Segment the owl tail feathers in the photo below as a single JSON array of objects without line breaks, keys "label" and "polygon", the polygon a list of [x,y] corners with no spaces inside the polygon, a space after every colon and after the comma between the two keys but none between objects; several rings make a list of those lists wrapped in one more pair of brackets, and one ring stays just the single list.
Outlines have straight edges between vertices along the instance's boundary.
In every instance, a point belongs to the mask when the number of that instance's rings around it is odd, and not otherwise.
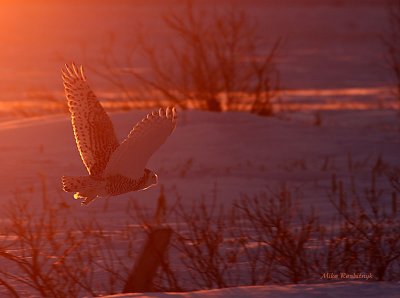
[{"label": "owl tail feathers", "polygon": [[102,180],[94,178],[90,176],[63,176],[62,178],[63,190],[66,192],[75,192],[74,197],[76,199],[84,199],[81,203],[83,205],[87,205],[96,198],[99,193],[101,185]]}]

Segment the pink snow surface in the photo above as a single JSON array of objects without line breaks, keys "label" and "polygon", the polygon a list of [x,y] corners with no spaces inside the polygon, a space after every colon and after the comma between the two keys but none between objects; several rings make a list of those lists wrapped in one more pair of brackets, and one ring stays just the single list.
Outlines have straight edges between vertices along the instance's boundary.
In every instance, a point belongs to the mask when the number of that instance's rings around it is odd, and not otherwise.
[{"label": "pink snow surface", "polygon": [[315,298],[319,297],[330,298],[348,298],[352,297],[357,298],[361,297],[365,298],[369,297],[380,298],[398,298],[400,294],[400,284],[395,284],[372,282],[339,282],[335,283],[313,284],[283,285],[254,286],[244,287],[240,287],[202,291],[179,293],[145,293],[123,294],[113,295],[104,297],[155,298],[198,298],[202,297],[217,298],[279,298],[283,297],[288,298]]},{"label": "pink snow surface", "polygon": [[[302,203],[306,206],[314,206],[322,217],[333,210],[326,198],[326,190],[329,185],[332,171],[345,175],[348,155],[352,154],[354,161],[365,161],[368,157],[372,166],[376,157],[381,156],[388,165],[400,165],[399,151],[400,147],[399,128],[400,123],[395,111],[381,110],[363,111],[335,111],[322,113],[322,127],[313,126],[313,115],[303,112],[287,114],[284,119],[260,117],[245,113],[216,113],[195,111],[179,112],[178,126],[172,135],[150,161],[148,167],[159,173],[159,181],[165,188],[167,200],[173,201],[177,191],[188,204],[204,196],[206,200],[212,197],[212,189],[216,187],[219,200],[227,204],[239,198],[241,193],[255,194],[282,181],[286,181],[301,188],[304,194]],[[102,206],[100,199],[84,209],[78,201],[73,200],[72,194],[62,193],[60,179],[61,175],[80,175],[86,173],[77,151],[69,118],[64,115],[0,123],[0,162],[2,166],[0,173],[0,204],[12,198],[15,190],[40,199],[41,189],[39,176],[45,177],[49,194],[63,197],[77,213],[84,215]],[[185,293],[159,293],[118,295],[114,297],[331,297],[400,297],[400,284],[391,283],[348,281],[316,284],[282,285],[273,285],[253,287],[243,287]],[[129,198],[154,208],[160,189],[159,185],[146,191],[122,195],[113,199],[114,210],[107,220],[109,224],[123,218],[125,214],[123,208]],[[118,137],[123,140],[135,123],[150,111],[131,111],[111,114]],[[365,184],[369,181],[370,167],[360,167],[355,170],[358,177],[365,177]],[[328,172],[320,168],[328,155],[334,162]],[[295,166],[302,160],[306,167]]]},{"label": "pink snow surface", "polygon": [[[367,160],[371,166],[380,155],[389,165],[400,165],[399,150],[400,146],[399,131],[399,121],[395,111],[386,110],[364,111],[328,111],[321,114],[322,126],[318,127],[313,125],[314,114],[303,112],[287,114],[284,119],[261,117],[246,113],[231,112],[225,113],[216,113],[195,111],[179,112],[178,126],[168,140],[150,160],[148,167],[159,173],[159,185],[144,192],[132,193],[116,197],[120,199],[132,197],[152,207],[160,191],[160,184],[164,185],[168,199],[175,199],[174,195],[177,191],[186,201],[197,200],[203,196],[211,198],[214,187],[220,200],[228,203],[238,199],[241,193],[256,194],[283,182],[287,182],[303,190],[308,202],[325,210],[321,197],[325,194],[333,171],[337,174],[347,173],[348,157],[351,153],[354,163]],[[73,197],[61,191],[60,179],[62,175],[87,175],[76,147],[69,118],[65,116],[52,116],[28,120],[23,120],[0,123],[0,162],[2,166],[0,177],[1,201],[7,200],[15,190],[34,192],[40,184],[39,176],[43,175],[46,179],[49,191],[60,196]],[[131,111],[111,114],[117,135],[122,141],[136,123],[150,111]],[[371,167],[358,168],[357,176],[368,175]],[[332,164],[327,171],[322,170],[323,165],[328,157]],[[71,199],[71,203],[80,208],[79,203]],[[298,163],[303,163],[305,167],[301,167]]]}]

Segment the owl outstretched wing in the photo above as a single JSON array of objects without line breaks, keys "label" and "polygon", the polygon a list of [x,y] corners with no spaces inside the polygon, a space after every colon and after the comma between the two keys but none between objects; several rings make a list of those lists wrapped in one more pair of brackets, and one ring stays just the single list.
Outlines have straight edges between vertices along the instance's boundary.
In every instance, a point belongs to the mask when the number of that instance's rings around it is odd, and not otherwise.
[{"label": "owl outstretched wing", "polygon": [[82,66],[78,69],[73,63],[71,66],[65,65],[65,69],[62,70],[62,76],[71,118],[76,143],[82,160],[91,176],[101,176],[108,162],[111,155],[119,145],[112,123],[110,119],[94,94],[86,80]]},{"label": "owl outstretched wing", "polygon": [[133,179],[137,179],[143,175],[143,171],[148,161],[153,154],[166,140],[175,128],[177,119],[177,113],[175,108],[160,109],[149,114],[134,127],[127,137],[115,151],[111,156],[108,164],[104,172],[104,176],[114,175],[118,174]]}]

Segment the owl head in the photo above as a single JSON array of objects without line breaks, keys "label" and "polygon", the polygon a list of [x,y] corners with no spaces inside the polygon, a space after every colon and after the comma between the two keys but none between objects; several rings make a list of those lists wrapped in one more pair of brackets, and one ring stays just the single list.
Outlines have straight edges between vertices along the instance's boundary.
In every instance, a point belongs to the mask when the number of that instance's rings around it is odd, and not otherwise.
[{"label": "owl head", "polygon": [[150,187],[157,184],[158,180],[158,176],[152,171],[146,168],[144,171],[144,178],[145,176],[144,183],[144,187],[142,190],[148,189]]}]

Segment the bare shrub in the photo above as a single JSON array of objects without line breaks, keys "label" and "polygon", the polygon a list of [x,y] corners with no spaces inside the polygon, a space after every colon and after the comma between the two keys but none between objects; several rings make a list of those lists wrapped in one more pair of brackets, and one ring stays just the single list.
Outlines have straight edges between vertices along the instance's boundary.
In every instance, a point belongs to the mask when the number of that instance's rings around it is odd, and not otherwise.
[{"label": "bare shrub", "polygon": [[377,187],[377,175],[375,171],[371,171],[371,180],[369,185],[364,187],[361,191],[355,187],[353,178],[346,184],[341,180],[337,180],[337,185],[333,186],[329,195],[331,202],[337,211],[339,218],[338,222],[339,228],[332,228],[332,234],[329,240],[327,256],[327,269],[344,272],[357,272],[372,273],[377,280],[392,280],[397,278],[395,269],[400,259],[400,220],[397,208],[397,194]]},{"label": "bare shrub", "polygon": [[[184,205],[179,195],[174,205],[168,209],[167,220],[175,232],[169,253],[169,257],[163,265],[156,282],[158,289],[168,289],[174,291],[221,288],[242,285],[253,285],[262,284],[269,280],[265,275],[265,264],[262,259],[262,249],[263,243],[253,243],[248,234],[254,232],[246,219],[241,217],[237,209],[232,206],[227,208],[218,201],[215,189],[211,203],[203,198],[190,205]],[[138,214],[133,217],[140,218],[143,227],[150,227],[152,222],[151,215],[142,213],[143,208],[137,205],[132,210]]]},{"label": "bare shrub", "polygon": [[175,238],[171,252],[176,258],[170,263],[170,270],[175,272],[175,278],[180,281],[181,286],[191,289],[207,289],[227,287],[241,285],[258,285],[270,282],[299,282],[312,277],[317,270],[319,251],[314,248],[323,233],[314,214],[304,216],[300,208],[293,201],[293,192],[283,187],[276,193],[262,193],[253,197],[243,196],[239,202],[228,209],[218,202],[215,193],[211,204],[204,201],[195,202],[191,207],[184,206],[179,199],[172,214],[175,224]]},{"label": "bare shrub", "polygon": [[389,168],[386,174],[392,186],[396,191],[400,193],[400,167],[394,167],[390,169]]},{"label": "bare shrub", "polygon": [[263,262],[269,270],[272,280],[281,282],[288,281],[295,283],[311,278],[317,269],[314,264],[317,262],[315,251],[310,248],[312,243],[318,238],[321,233],[321,228],[318,223],[318,219],[313,212],[307,215],[302,212],[300,207],[292,200],[293,193],[284,186],[278,192],[269,194],[266,192],[252,198],[244,195],[238,206],[250,223],[255,232],[250,238],[257,243],[263,243]]},{"label": "bare shrub", "polygon": [[[276,56],[281,43],[279,38],[268,51],[260,54],[260,49],[265,46],[257,35],[257,26],[243,10],[232,6],[218,10],[214,10],[197,7],[192,0],[186,1],[185,9],[181,12],[171,11],[165,14],[164,19],[165,26],[169,29],[174,41],[165,46],[150,45],[145,36],[141,36],[134,42],[135,46],[130,46],[123,65],[123,72],[114,66],[119,63],[121,55],[114,52],[114,38],[105,49],[103,58],[99,63],[100,67],[91,68],[99,75],[120,89],[127,98],[137,101],[139,95],[158,100],[159,104],[165,102],[176,105],[184,109],[193,108],[213,111],[232,110],[246,110],[261,115],[268,116],[273,114],[273,99],[277,97],[280,85],[279,73],[276,67]],[[135,65],[135,58],[141,51],[149,68],[149,73],[144,72]],[[138,82],[142,84],[144,88],[141,92],[133,94],[127,84],[127,78],[131,79],[132,85]]]},{"label": "bare shrub", "polygon": [[[318,216],[312,211],[305,213],[301,207],[302,193],[283,185],[275,191],[270,191],[251,196],[245,194],[234,205],[226,207],[218,202],[216,186],[210,200],[201,199],[190,205],[185,205],[179,195],[174,205],[168,207],[165,192],[161,191],[157,211],[140,206],[136,201],[129,201],[124,211],[129,223],[115,231],[105,229],[95,216],[84,220],[78,218],[66,202],[52,199],[50,204],[45,184],[43,179],[42,202],[36,212],[27,198],[18,191],[8,207],[2,226],[0,248],[0,283],[8,294],[15,297],[33,293],[43,296],[62,297],[93,296],[120,292],[126,282],[135,255],[143,240],[136,241],[137,233],[150,233],[155,227],[168,226],[174,230],[171,246],[152,286],[157,291],[176,291],[219,288],[243,285],[257,285],[274,282],[300,282],[319,279],[324,272],[371,273],[377,280],[395,280],[400,276],[396,270],[400,260],[400,223],[396,188],[390,191],[378,188],[378,180],[387,182],[377,161],[371,171],[371,182],[362,188],[357,188],[358,181],[351,175],[347,181],[332,174],[332,184],[328,197],[338,214],[331,227],[320,225]],[[348,160],[350,175],[357,173],[354,161]],[[106,203],[102,212],[96,215],[100,218],[109,211]]]},{"label": "bare shrub", "polygon": [[36,293],[44,297],[77,297],[85,294],[93,296],[120,292],[128,274],[129,265],[124,258],[133,255],[128,246],[119,247],[120,241],[133,242],[135,234],[131,231],[123,233],[122,239],[117,239],[94,218],[86,220],[80,220],[65,202],[48,201],[46,192],[43,193],[43,201],[41,206],[33,206],[28,198],[21,194],[21,192],[16,192],[14,200],[9,203],[6,214],[7,224],[3,228],[0,246],[0,279],[7,287],[10,293],[23,296],[27,293]]},{"label": "bare shrub", "polygon": [[381,39],[386,50],[385,60],[386,64],[390,71],[392,75],[394,88],[393,89],[393,94],[398,103],[398,109],[400,112],[400,0],[389,0],[388,3],[388,24],[389,28],[386,33],[382,35]]},{"label": "bare shrub", "polygon": [[184,209],[181,204],[178,211],[181,218],[185,224],[185,230],[177,234],[176,247],[180,254],[180,259],[187,269],[187,272],[190,277],[190,281],[198,288],[223,288],[230,285],[228,279],[229,267],[233,264],[226,259],[229,257],[225,241],[225,233],[228,228],[228,224],[222,206],[212,206],[208,208],[204,201],[194,205],[188,210]]}]

